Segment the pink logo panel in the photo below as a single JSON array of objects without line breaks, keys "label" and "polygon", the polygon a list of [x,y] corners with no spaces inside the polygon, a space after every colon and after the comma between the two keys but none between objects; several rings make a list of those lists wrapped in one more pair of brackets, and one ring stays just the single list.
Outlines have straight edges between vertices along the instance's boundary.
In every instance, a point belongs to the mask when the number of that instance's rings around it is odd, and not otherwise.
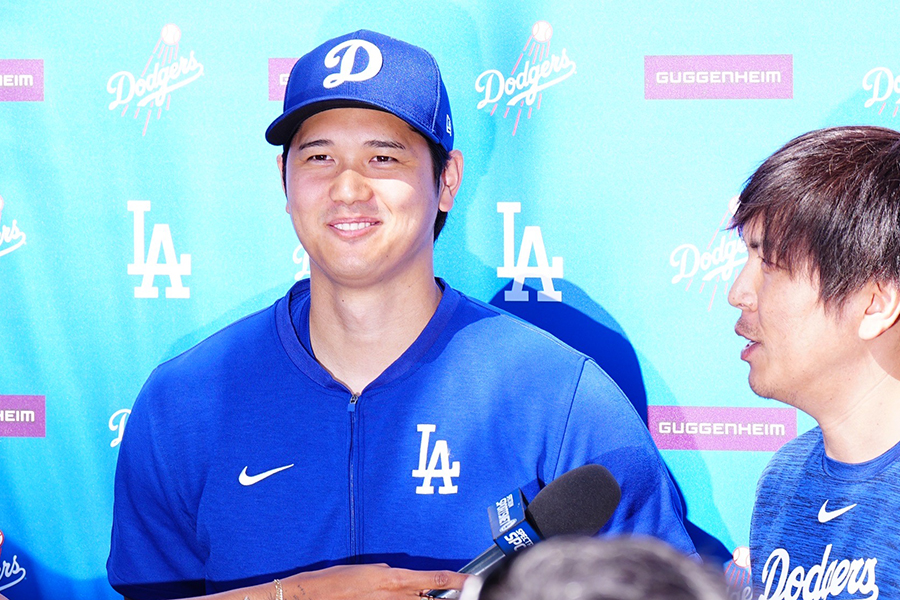
[{"label": "pink logo panel", "polygon": [[269,78],[269,101],[283,101],[288,77],[292,68],[298,59],[294,58],[268,58]]},{"label": "pink logo panel", "polygon": [[668,450],[776,451],[784,444],[797,436],[797,418],[795,409],[789,408],[692,407],[670,406],[648,406],[648,425],[652,436],[658,448]]},{"label": "pink logo panel", "polygon": [[793,99],[793,82],[792,55],[708,55],[684,56],[645,56],[645,99]]},{"label": "pink logo panel", "polygon": [[45,425],[46,421],[45,406],[45,396],[23,395],[0,395],[0,437],[45,437]]},{"label": "pink logo panel", "polygon": [[42,59],[0,59],[0,101],[44,101],[44,75]]}]

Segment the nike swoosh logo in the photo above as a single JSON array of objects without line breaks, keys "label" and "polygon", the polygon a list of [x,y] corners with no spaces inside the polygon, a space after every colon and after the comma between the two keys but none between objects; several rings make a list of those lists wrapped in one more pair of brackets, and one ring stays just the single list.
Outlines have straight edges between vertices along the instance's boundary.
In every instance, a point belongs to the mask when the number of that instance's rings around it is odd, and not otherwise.
[{"label": "nike swoosh logo", "polygon": [[857,506],[856,503],[834,511],[827,511],[828,500],[827,499],[818,512],[818,521],[824,524],[842,515]]},{"label": "nike swoosh logo", "polygon": [[288,465],[266,471],[252,476],[247,474],[247,467],[245,466],[239,476],[239,481],[242,486],[251,486],[277,473],[295,466],[292,464]]}]

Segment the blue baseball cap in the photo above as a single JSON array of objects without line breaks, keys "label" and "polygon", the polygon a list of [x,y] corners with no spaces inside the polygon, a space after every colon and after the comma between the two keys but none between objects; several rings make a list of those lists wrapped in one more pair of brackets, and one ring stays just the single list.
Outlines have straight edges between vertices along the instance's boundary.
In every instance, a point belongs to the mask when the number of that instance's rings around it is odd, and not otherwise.
[{"label": "blue baseball cap", "polygon": [[361,30],[328,41],[301,57],[292,68],[285,92],[283,113],[266,130],[266,140],[273,145],[287,144],[303,120],[316,113],[333,108],[356,106],[384,110],[407,122],[428,139],[450,151],[453,146],[453,128],[448,97],[437,63],[431,54],[421,48],[376,32]]}]

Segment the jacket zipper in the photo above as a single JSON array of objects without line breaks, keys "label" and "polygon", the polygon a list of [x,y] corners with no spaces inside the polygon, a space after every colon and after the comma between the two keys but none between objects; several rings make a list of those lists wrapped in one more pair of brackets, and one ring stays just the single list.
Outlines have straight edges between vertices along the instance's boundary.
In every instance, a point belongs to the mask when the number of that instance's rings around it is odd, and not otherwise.
[{"label": "jacket zipper", "polygon": [[358,416],[356,412],[357,404],[359,400],[359,395],[355,394],[351,394],[347,409],[350,414],[350,448],[348,466],[349,509],[350,515],[349,523],[350,543],[350,563],[357,563],[358,552],[356,502],[356,469],[358,446],[356,442],[356,438],[358,427]]}]

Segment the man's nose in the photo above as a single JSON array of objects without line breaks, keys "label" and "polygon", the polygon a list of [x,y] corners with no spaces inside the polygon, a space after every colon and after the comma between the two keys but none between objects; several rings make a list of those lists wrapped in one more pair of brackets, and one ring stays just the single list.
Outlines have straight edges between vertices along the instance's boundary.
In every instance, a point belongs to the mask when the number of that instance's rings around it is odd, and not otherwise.
[{"label": "man's nose", "polygon": [[364,176],[357,171],[351,168],[346,168],[335,177],[332,183],[330,191],[330,196],[333,201],[348,204],[367,201],[371,198],[372,192],[367,180]]},{"label": "man's nose", "polygon": [[753,268],[749,260],[745,264],[736,278],[728,293],[728,303],[741,310],[755,310],[756,306],[756,295],[752,284],[753,280]]}]

